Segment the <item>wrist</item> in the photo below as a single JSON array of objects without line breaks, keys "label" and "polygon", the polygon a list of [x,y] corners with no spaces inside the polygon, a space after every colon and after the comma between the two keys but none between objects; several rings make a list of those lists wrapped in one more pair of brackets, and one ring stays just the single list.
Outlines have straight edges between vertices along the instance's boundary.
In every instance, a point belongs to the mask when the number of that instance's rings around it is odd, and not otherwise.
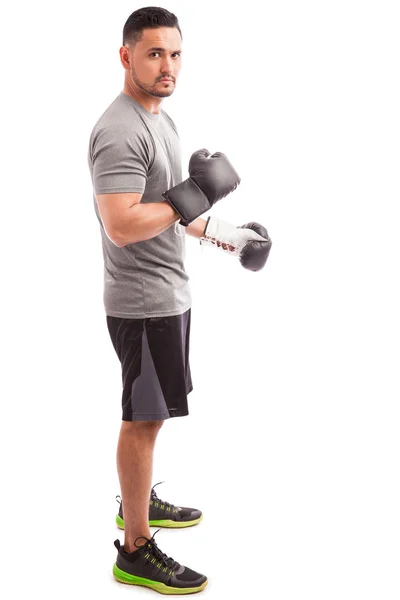
[{"label": "wrist", "polygon": [[204,236],[204,232],[208,221],[200,217],[199,217],[196,219],[187,226],[186,231],[187,234],[198,239],[202,239]]}]

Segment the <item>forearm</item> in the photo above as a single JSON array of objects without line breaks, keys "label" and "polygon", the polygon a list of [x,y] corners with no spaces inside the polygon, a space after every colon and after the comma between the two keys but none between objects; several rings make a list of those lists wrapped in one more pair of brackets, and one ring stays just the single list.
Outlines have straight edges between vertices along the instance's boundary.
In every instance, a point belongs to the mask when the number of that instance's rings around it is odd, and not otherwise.
[{"label": "forearm", "polygon": [[163,201],[155,203],[137,203],[130,207],[119,226],[118,233],[116,237],[119,247],[153,238],[162,233],[175,223],[180,220],[180,216],[175,211],[168,202]]},{"label": "forearm", "polygon": [[191,236],[196,238],[200,238],[203,236],[205,227],[207,222],[208,221],[200,217],[198,217],[198,218],[191,222],[186,228],[186,233]]}]

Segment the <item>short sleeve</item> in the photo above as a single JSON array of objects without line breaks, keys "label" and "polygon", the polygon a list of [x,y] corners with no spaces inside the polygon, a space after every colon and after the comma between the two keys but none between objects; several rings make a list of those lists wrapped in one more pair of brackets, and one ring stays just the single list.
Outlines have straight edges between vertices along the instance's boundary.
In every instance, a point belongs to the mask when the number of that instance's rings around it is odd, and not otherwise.
[{"label": "short sleeve", "polygon": [[148,141],[143,136],[131,131],[127,131],[126,127],[114,126],[100,129],[93,133],[91,143],[91,156],[93,171],[92,175],[94,192],[96,195],[100,194],[124,192],[144,192],[151,160]]}]

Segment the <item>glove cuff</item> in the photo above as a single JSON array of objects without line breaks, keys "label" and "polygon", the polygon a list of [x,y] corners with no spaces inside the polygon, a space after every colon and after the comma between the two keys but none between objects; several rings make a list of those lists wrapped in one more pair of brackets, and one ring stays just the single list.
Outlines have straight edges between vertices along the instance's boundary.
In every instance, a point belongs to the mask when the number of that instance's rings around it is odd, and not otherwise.
[{"label": "glove cuff", "polygon": [[210,209],[210,205],[206,196],[192,178],[190,176],[189,178],[165,192],[161,194],[181,217],[180,224],[187,227],[192,221],[205,212]]},{"label": "glove cuff", "polygon": [[265,242],[268,240],[253,230],[245,226],[238,227],[227,222],[210,216],[207,221],[202,238],[200,238],[200,244],[205,245],[212,246],[218,249],[224,250],[229,254],[233,256],[241,256],[242,250],[249,241]]},{"label": "glove cuff", "polygon": [[245,242],[246,241],[239,237],[237,227],[225,221],[209,216],[205,227],[203,235],[200,239],[200,244],[206,246],[211,246],[225,251],[234,256],[239,256]]}]

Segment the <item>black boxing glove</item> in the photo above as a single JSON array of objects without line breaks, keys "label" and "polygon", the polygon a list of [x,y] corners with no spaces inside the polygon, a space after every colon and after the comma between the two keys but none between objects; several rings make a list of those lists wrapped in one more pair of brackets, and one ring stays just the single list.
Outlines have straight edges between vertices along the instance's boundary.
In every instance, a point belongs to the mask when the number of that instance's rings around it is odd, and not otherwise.
[{"label": "black boxing glove", "polygon": [[269,255],[272,244],[271,240],[265,227],[255,222],[251,222],[245,225],[237,227],[219,219],[209,216],[203,235],[199,244],[211,246],[226,251],[226,253],[238,257],[242,266],[247,269],[253,271],[258,271],[264,267]]},{"label": "black boxing glove", "polygon": [[223,152],[217,152],[210,156],[209,151],[204,148],[192,154],[189,164],[189,178],[162,194],[164,198],[168,201],[181,218],[179,224],[187,226],[199,216],[210,209],[214,203],[223,198],[236,189],[241,179]]}]

